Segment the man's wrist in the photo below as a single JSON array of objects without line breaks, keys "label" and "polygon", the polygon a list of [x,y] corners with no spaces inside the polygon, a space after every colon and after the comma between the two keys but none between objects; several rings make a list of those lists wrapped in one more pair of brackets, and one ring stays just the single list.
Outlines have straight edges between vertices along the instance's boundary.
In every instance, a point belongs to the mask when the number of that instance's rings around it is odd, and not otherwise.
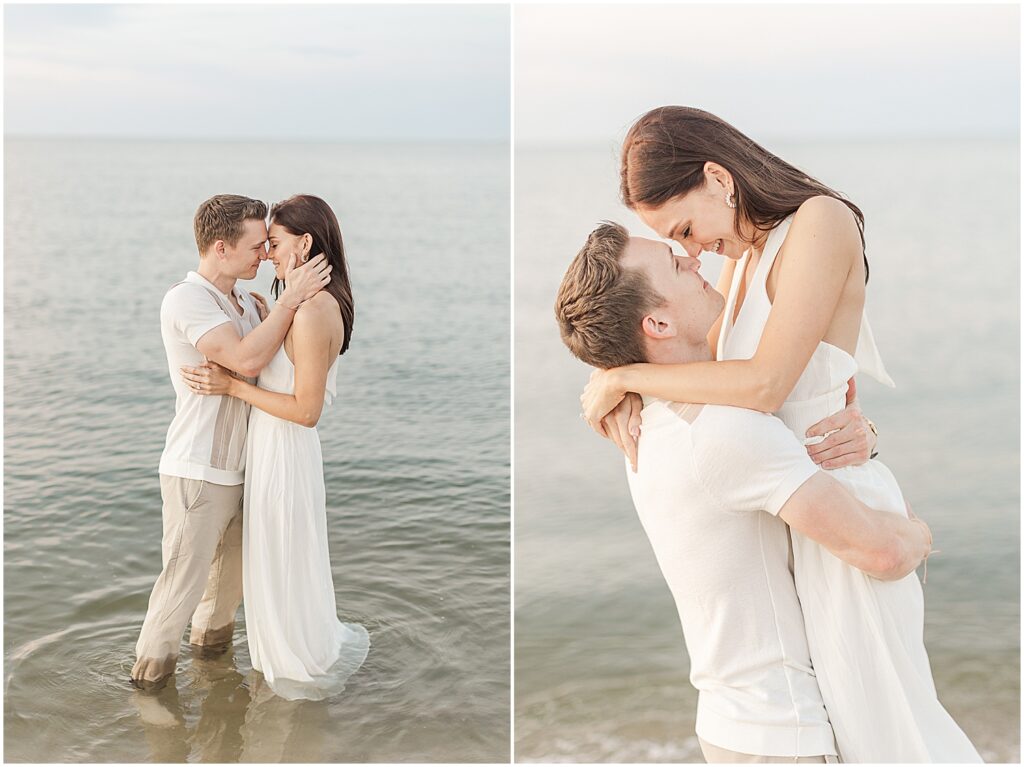
[{"label": "man's wrist", "polygon": [[931,532],[926,523],[919,518],[915,518],[909,519],[919,531],[921,548],[922,553],[920,558],[925,559],[931,551],[932,545],[932,537]]}]

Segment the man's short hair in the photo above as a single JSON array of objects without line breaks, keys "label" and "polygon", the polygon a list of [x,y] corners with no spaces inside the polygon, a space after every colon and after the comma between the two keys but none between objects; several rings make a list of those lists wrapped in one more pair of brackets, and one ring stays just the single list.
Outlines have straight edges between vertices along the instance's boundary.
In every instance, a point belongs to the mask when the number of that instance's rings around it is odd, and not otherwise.
[{"label": "man's short hair", "polygon": [[629,233],[623,226],[612,222],[602,222],[591,234],[568,268],[559,289],[555,304],[555,313],[559,323],[562,340],[575,356],[589,365],[603,369],[647,361],[642,328],[643,317],[652,309],[663,304],[665,300],[653,289],[644,271],[624,268],[619,263],[629,241]]},{"label": "man's short hair", "polygon": [[204,201],[197,210],[194,219],[194,229],[196,241],[200,254],[204,254],[216,241],[222,240],[232,246],[237,244],[244,231],[244,225],[247,220],[265,220],[267,213],[267,206],[262,201],[239,195],[221,194]]}]

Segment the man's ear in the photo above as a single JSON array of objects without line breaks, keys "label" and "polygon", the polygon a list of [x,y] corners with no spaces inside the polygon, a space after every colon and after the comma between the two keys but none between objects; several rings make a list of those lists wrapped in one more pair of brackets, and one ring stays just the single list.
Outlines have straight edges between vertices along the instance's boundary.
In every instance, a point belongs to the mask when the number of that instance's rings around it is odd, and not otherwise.
[{"label": "man's ear", "polygon": [[674,326],[670,323],[651,314],[647,314],[642,321],[642,328],[645,335],[652,340],[663,340],[674,337],[676,333]]},{"label": "man's ear", "polygon": [[222,258],[225,256],[226,248],[226,243],[222,240],[218,240],[213,244],[212,249],[214,253],[217,257]]}]

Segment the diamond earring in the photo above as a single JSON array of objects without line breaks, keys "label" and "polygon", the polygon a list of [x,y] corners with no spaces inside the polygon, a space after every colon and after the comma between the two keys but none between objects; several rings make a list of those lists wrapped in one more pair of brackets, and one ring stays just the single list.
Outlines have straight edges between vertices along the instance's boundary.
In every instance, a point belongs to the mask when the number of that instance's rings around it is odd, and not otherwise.
[{"label": "diamond earring", "polygon": [[728,207],[734,209],[737,207],[735,202],[733,198],[733,193],[730,192],[726,194],[725,202]]}]

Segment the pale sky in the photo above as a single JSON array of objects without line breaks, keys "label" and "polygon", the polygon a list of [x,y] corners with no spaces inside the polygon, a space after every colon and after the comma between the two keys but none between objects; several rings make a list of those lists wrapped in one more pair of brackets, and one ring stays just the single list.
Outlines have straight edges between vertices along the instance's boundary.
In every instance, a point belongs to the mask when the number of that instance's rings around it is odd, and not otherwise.
[{"label": "pale sky", "polygon": [[562,141],[617,141],[632,121],[652,107],[668,104],[696,106],[721,116],[749,135],[762,139],[909,137],[1018,136],[1020,112],[1020,11],[1016,5],[759,4],[747,5],[721,3],[714,5],[560,6],[520,5],[514,8],[515,142]]},{"label": "pale sky", "polygon": [[489,5],[432,6],[244,5],[4,5],[5,133],[9,135],[53,135],[350,140],[508,139],[510,115],[510,16],[508,7]]}]

